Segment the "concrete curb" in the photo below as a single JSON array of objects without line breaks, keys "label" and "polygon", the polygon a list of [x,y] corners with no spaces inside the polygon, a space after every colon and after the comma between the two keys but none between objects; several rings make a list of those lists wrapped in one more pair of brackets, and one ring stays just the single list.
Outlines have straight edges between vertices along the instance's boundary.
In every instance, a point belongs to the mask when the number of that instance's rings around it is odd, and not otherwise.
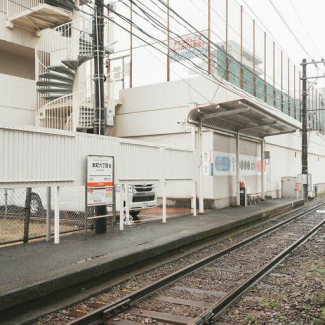
[{"label": "concrete curb", "polygon": [[275,216],[281,213],[287,212],[303,204],[303,200],[293,203],[288,203],[269,208],[261,212],[250,215],[236,221],[222,225],[215,226],[211,224],[207,226],[201,227],[200,232],[192,231],[158,239],[153,242],[145,244],[137,248],[137,251],[130,253],[124,251],[113,254],[87,262],[87,266],[84,264],[71,265],[62,269],[47,273],[43,276],[38,276],[33,283],[25,283],[22,281],[2,286],[0,296],[0,311],[2,311],[48,295],[71,286],[81,284],[86,281],[138,263],[185,246],[194,242],[214,236],[224,232],[253,222],[261,219]]}]

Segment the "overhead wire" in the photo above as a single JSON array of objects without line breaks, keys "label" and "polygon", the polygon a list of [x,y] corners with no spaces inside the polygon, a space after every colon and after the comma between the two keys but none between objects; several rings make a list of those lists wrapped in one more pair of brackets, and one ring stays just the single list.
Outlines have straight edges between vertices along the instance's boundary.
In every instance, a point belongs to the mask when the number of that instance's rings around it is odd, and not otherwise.
[{"label": "overhead wire", "polygon": [[[287,28],[299,45],[307,55],[310,59],[313,63],[314,61],[314,59],[312,57],[302,44],[289,25],[273,1],[274,0],[269,0],[269,1],[274,9],[281,19]],[[323,74],[325,74],[325,72],[320,68],[316,64],[316,69],[322,71]]]},{"label": "overhead wire", "polygon": [[321,58],[322,54],[321,56],[320,52],[318,48],[315,44],[309,33],[309,32],[300,16],[296,8],[291,0],[289,0],[290,4],[294,10],[296,14],[307,35],[313,45]]},{"label": "overhead wire", "polygon": [[[227,89],[237,94],[238,94],[238,90],[232,85],[225,85],[221,80],[215,78],[215,76],[213,76],[216,81],[217,81],[216,83],[220,86],[218,87],[222,86]],[[69,6],[72,8],[83,12],[88,15],[92,15],[90,13],[86,12],[85,12],[79,8],[78,8],[75,6]],[[89,3],[86,3],[82,0],[80,1],[85,4],[93,10],[95,10],[94,8],[89,5]],[[147,42],[140,38],[140,40],[147,44],[148,45],[152,45]],[[203,69],[195,64],[194,64],[198,69],[202,70]],[[236,90],[236,91],[229,89],[229,86],[230,86]],[[183,65],[187,68],[190,69],[189,67],[181,63]],[[211,78],[207,78],[208,80],[212,81]],[[191,65],[193,65],[193,63],[191,60]],[[198,72],[194,70],[195,74],[196,73]],[[108,17],[104,15],[106,19]],[[113,23],[117,23],[115,22],[113,21]],[[204,77],[206,78],[206,76],[202,76]],[[264,102],[262,102],[264,106]],[[123,28],[122,26],[119,27]],[[134,36],[138,37],[137,35]],[[153,47],[156,49],[158,48]],[[234,77],[238,78],[237,76]],[[10,0],[10,1],[14,2],[11,0]],[[189,25],[192,27],[190,24]],[[153,36],[148,36],[151,37]],[[22,7],[24,7],[23,5]],[[251,97],[253,97],[252,95]],[[256,98],[255,96],[254,98]],[[247,93],[246,94],[247,96]]]},{"label": "overhead wire", "polygon": [[[75,6],[70,5],[69,7],[72,9],[75,9],[79,11],[83,12],[88,15],[95,16],[91,14],[90,13],[86,12]],[[12,0],[8,0],[10,1],[21,6],[22,7],[29,10],[33,11],[33,10],[26,7],[17,3]],[[82,0],[81,1],[82,3],[87,5],[87,6],[93,10],[94,10],[94,7],[91,7],[87,1],[87,3]],[[196,69],[197,68],[202,70],[202,68],[196,65]],[[57,23],[61,23],[62,22],[56,21],[52,19],[54,21]],[[239,79],[235,74],[234,77],[235,78]],[[186,68],[190,68],[188,66],[184,65]],[[221,86],[221,85],[222,84],[218,83],[219,87],[218,88]],[[197,73],[197,71],[193,70],[193,72]],[[193,63],[191,60],[191,64],[193,65]],[[49,18],[52,18],[48,16],[46,16]],[[218,81],[220,82],[220,80],[216,80]],[[62,2],[60,0],[58,1]],[[186,26],[184,25],[183,25],[184,27]],[[201,96],[203,95],[201,94],[200,94]],[[148,42],[147,44],[149,45]],[[187,59],[186,57],[185,59]],[[259,89],[258,91],[260,91]],[[265,96],[265,93],[264,94]]]},{"label": "overhead wire", "polygon": [[[229,84],[229,87],[228,85],[224,85],[223,82],[212,75],[212,77],[216,80],[212,80],[206,75],[200,75],[203,77],[219,85],[223,84],[222,86],[237,95],[242,96],[243,92],[245,97],[251,97],[260,101],[259,99],[247,93],[240,89],[238,89],[233,85]],[[165,55],[167,54],[163,52],[141,38],[137,35],[133,33],[133,35],[148,45],[151,46],[159,51]],[[104,15],[105,17],[106,18],[110,20],[129,33],[131,32],[119,24],[115,21]],[[207,73],[207,71],[198,66],[193,62],[189,60],[192,65],[193,65],[197,68],[203,70]],[[165,45],[162,41],[158,40],[150,35],[144,32],[146,35]],[[192,69],[180,62],[179,61],[180,64],[193,71],[197,74],[197,71]],[[261,105],[265,106],[266,107],[270,107],[265,105],[265,103],[261,101]],[[143,30],[134,24],[132,25],[136,27],[140,30],[141,31]],[[188,58],[184,57],[185,61],[186,60]],[[122,16],[117,13],[116,12],[117,15]],[[182,55],[177,54],[177,55],[182,56]],[[125,17],[123,16],[123,18],[127,18]]]},{"label": "overhead wire", "polygon": [[[261,93],[264,97],[266,96],[273,101],[277,102],[281,102],[286,103],[281,99],[277,100],[276,98],[274,101],[273,97],[261,89],[256,89],[257,94],[258,93]],[[240,83],[240,77],[239,77],[231,71],[228,70],[230,69],[225,69],[225,68],[221,66],[222,70],[226,70],[230,71],[228,73],[232,75],[236,79],[238,79],[238,83]],[[193,48],[194,47],[190,44],[179,35],[172,31],[171,30],[172,33],[184,41],[184,43]],[[244,83],[246,86],[250,83],[251,87],[249,87],[253,92],[255,88],[255,85],[245,80]],[[238,67],[242,67],[241,66],[234,58],[232,62],[236,62]],[[203,53],[202,54],[207,58],[209,57]],[[196,52],[199,50],[195,49],[195,53]],[[190,32],[191,32],[188,28],[186,29]],[[220,64],[216,62],[219,66],[220,66]],[[206,60],[204,61],[207,63],[208,63]],[[215,57],[213,54],[212,57]],[[205,72],[208,72],[206,69]],[[259,78],[257,75],[256,78]],[[140,2],[141,4],[141,1],[137,1]],[[211,61],[215,62],[214,60]],[[218,49],[220,49],[219,46]],[[246,69],[245,66],[244,69]],[[133,0],[129,0],[131,1]]]}]

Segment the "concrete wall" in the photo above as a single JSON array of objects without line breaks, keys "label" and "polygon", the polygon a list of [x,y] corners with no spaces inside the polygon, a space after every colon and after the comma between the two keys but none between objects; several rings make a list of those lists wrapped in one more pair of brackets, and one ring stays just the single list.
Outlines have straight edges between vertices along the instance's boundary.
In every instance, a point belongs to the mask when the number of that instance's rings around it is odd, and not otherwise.
[{"label": "concrete wall", "polygon": [[39,39],[34,32],[18,27],[10,28],[6,27],[6,13],[1,12],[0,15],[0,119],[1,123],[6,123],[16,125],[35,125],[35,116],[37,105],[35,78],[35,48],[36,44]]},{"label": "concrete wall", "polygon": [[[189,128],[182,123],[188,114],[189,108],[189,103],[195,102],[199,104],[204,104],[212,100],[216,91],[216,84],[212,82],[206,82],[206,78],[198,77],[186,81],[180,80],[167,83],[158,84],[128,89],[121,91],[121,98],[123,105],[117,110],[116,123],[114,130],[114,135],[120,137],[128,137],[169,134],[174,133],[182,133]],[[238,99],[238,96],[225,90],[219,86],[217,99],[219,102]]]},{"label": "concrete wall", "polygon": [[16,125],[35,125],[36,104],[36,88],[35,81],[22,78],[15,77],[3,74],[0,74],[0,119],[1,123],[11,124]]},{"label": "concrete wall", "polygon": [[24,57],[2,52],[0,50],[0,73],[27,79],[35,80],[35,61],[34,57]]},{"label": "concrete wall", "polygon": [[17,45],[22,47],[22,50],[21,55],[23,55],[23,49],[24,47],[34,49],[39,38],[36,36],[34,32],[15,26],[14,28],[10,28],[6,27],[6,23],[7,21],[6,17],[6,13],[0,13],[0,40],[7,42],[10,44]]}]

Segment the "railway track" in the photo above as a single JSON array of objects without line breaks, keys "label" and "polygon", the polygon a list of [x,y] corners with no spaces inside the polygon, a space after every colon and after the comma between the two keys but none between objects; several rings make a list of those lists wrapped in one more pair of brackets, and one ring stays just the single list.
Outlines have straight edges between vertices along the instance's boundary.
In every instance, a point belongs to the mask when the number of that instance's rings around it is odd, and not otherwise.
[{"label": "railway track", "polygon": [[[213,324],[225,310],[253,284],[259,280],[296,248],[310,238],[325,222],[325,214],[315,212],[325,203],[323,203],[258,233],[199,261],[183,268],[111,304],[103,304],[95,301],[68,315],[76,318],[68,324],[82,324],[133,325],[146,323],[149,324],[189,324],[194,325]],[[257,297],[248,297],[249,300]]]}]

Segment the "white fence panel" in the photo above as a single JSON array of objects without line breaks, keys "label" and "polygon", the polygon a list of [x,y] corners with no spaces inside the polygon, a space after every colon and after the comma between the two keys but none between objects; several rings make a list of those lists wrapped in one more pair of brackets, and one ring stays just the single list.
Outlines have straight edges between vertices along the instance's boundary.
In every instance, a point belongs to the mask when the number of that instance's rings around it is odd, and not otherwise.
[{"label": "white fence panel", "polygon": [[75,179],[74,175],[73,162],[75,158],[74,151],[74,134],[58,134],[47,132],[42,132],[30,129],[0,128],[0,185],[7,184],[32,183],[57,182],[71,182]]},{"label": "white fence panel", "polygon": [[165,172],[164,173],[166,180],[196,180],[195,172],[193,176],[193,171],[198,170],[197,161],[194,157],[196,153],[191,150],[185,150],[174,148],[166,148],[165,151],[164,164],[164,168]]},{"label": "white fence panel", "polygon": [[51,130],[29,127],[9,127],[0,125],[0,187],[5,188],[24,186],[44,185],[49,184],[63,186],[84,185],[86,180],[86,159],[88,155],[109,155],[115,157],[115,182],[157,182],[167,180],[196,180],[198,171],[196,153],[191,150],[185,150],[149,143],[111,137],[91,135],[83,133],[77,133]]},{"label": "white fence panel", "polygon": [[121,155],[117,158],[118,170],[118,174],[121,181],[150,180],[155,181],[159,181],[161,176],[160,153],[160,147],[148,144],[130,143],[121,142]]}]

